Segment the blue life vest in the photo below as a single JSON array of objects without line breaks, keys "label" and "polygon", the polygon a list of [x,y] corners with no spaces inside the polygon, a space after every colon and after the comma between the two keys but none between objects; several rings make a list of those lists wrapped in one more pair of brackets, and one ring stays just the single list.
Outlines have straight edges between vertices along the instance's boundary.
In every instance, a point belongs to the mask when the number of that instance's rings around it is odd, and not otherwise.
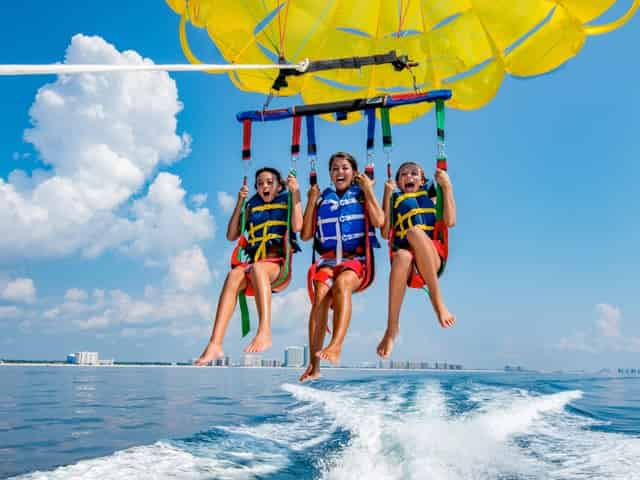
[{"label": "blue life vest", "polygon": [[[284,253],[284,242],[287,229],[288,205],[288,193],[284,190],[270,202],[264,202],[258,194],[253,195],[247,203],[246,210],[247,215],[246,228],[247,245],[245,250],[251,261],[257,261],[267,257],[268,250],[273,247],[279,248]],[[295,233],[291,232],[289,240],[293,247],[294,252],[300,251],[296,241]]]},{"label": "blue life vest", "polygon": [[[340,197],[332,187],[325,189],[320,198],[317,208],[317,222],[314,243],[314,249],[321,254],[333,251],[339,259],[344,254],[365,254],[365,239],[366,231],[364,196],[361,188],[357,185],[352,185]],[[370,226],[368,234],[370,238],[370,245],[376,248],[380,246],[375,234],[375,230]]]},{"label": "blue life vest", "polygon": [[430,192],[434,189],[429,189],[426,185],[416,192],[408,193],[396,192],[392,195],[391,202],[391,217],[393,233],[392,244],[394,248],[409,248],[409,244],[406,237],[410,228],[416,226],[432,237],[434,228],[436,221],[436,210],[435,205],[430,196]]}]

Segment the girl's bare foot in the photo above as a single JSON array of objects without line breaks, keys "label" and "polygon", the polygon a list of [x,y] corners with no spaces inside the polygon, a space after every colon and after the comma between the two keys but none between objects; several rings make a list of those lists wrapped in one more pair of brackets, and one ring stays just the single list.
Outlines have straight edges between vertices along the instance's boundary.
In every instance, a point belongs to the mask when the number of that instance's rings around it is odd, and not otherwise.
[{"label": "girl's bare foot", "polygon": [[389,357],[392,352],[394,345],[394,341],[399,331],[395,330],[386,329],[384,336],[377,348],[377,353],[381,358],[386,359]]},{"label": "girl's bare foot", "polygon": [[445,308],[440,311],[436,311],[437,316],[440,324],[442,328],[446,328],[450,327],[454,325],[456,320],[455,316]]},{"label": "girl's bare foot", "polygon": [[330,345],[316,353],[316,356],[324,360],[328,361],[334,365],[338,365],[340,360],[341,352],[341,347],[336,345]]},{"label": "girl's bare foot", "polygon": [[321,377],[319,365],[310,364],[302,375],[299,379],[300,382],[312,381],[317,379]]},{"label": "girl's bare foot", "polygon": [[199,358],[195,361],[195,365],[200,366],[205,365],[212,361],[220,358],[224,356],[224,353],[222,349],[222,346],[214,343],[209,343]]},{"label": "girl's bare foot", "polygon": [[249,353],[255,353],[262,352],[266,350],[272,346],[272,338],[270,332],[261,332],[259,330],[255,337],[251,342],[244,350],[244,352]]}]

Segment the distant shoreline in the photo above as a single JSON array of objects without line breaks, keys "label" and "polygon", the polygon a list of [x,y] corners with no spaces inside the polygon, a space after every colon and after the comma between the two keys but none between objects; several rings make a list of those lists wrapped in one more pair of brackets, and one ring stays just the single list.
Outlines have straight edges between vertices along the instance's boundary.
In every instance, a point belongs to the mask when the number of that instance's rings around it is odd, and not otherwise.
[{"label": "distant shoreline", "polygon": [[[303,368],[302,366],[298,367],[282,367],[218,366],[200,366],[184,364],[176,365],[154,364],[125,364],[103,365],[82,365],[62,363],[53,363],[43,362],[39,363],[25,362],[2,362],[0,367],[9,366],[32,367],[53,367],[76,368],[172,368],[221,369],[266,369],[289,370],[298,370]],[[542,373],[540,372],[525,371],[519,372],[505,372],[504,370],[490,369],[463,369],[457,370],[451,369],[417,369],[395,368],[359,367],[341,367],[323,366],[322,369],[341,370],[374,371],[403,371],[453,373]]]}]

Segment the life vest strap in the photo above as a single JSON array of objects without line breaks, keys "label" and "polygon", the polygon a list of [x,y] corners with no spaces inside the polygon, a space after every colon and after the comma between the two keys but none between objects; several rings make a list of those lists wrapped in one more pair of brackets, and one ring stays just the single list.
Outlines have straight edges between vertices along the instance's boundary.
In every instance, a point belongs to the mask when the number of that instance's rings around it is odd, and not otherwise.
[{"label": "life vest strap", "polygon": [[402,226],[403,222],[409,220],[413,226],[411,219],[416,216],[423,214],[436,214],[436,209],[431,207],[426,208],[416,208],[412,209],[404,214],[398,216],[394,225],[396,227]]},{"label": "life vest strap", "polygon": [[420,190],[416,192],[414,192],[404,193],[397,196],[394,203],[394,209],[397,209],[401,202],[409,198],[415,198],[423,196],[428,195],[427,191],[423,189]]},{"label": "life vest strap", "polygon": [[288,208],[287,204],[283,203],[265,203],[265,204],[257,206],[251,208],[252,211],[264,211],[278,209],[282,209],[286,210]]}]

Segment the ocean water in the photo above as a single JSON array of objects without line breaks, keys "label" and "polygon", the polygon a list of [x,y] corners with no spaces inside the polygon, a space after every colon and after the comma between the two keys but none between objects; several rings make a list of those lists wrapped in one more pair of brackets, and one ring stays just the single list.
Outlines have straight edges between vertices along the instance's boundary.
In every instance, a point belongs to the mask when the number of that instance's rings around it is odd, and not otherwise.
[{"label": "ocean water", "polygon": [[306,385],[297,384],[298,371],[289,369],[24,367],[0,366],[0,478],[41,479],[404,479],[640,479],[640,378],[610,378],[586,376],[454,372],[401,372],[326,369],[322,380]]}]

